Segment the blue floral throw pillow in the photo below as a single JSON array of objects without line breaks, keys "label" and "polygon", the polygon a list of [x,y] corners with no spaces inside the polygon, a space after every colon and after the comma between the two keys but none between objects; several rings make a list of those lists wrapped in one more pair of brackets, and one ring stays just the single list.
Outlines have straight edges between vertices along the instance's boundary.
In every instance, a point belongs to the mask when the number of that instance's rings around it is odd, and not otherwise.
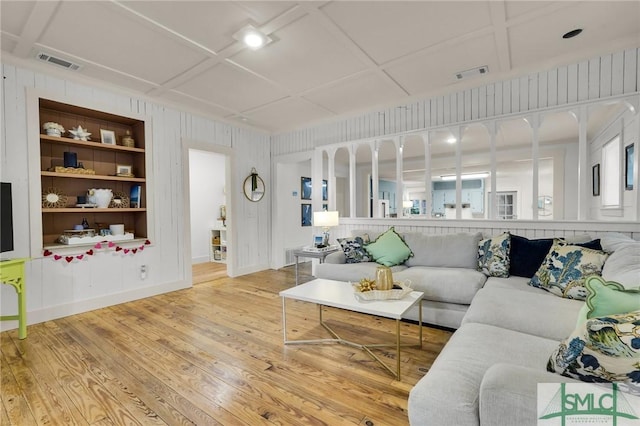
[{"label": "blue floral throw pillow", "polygon": [[341,246],[346,258],[346,263],[353,263],[370,262],[372,259],[366,251],[364,247],[370,241],[367,234],[365,242],[365,238],[359,236],[350,238],[341,238],[337,240]]},{"label": "blue floral throw pillow", "polygon": [[578,326],[568,338],[561,342],[559,346],[551,355],[546,370],[586,382],[618,382],[623,390],[633,394],[640,395],[640,310],[627,313],[612,315],[590,319]]},{"label": "blue floral throw pillow", "polygon": [[538,270],[530,280],[529,285],[543,289],[563,298],[585,300],[588,292],[584,286],[585,279],[591,275],[600,275],[608,254],[602,251],[585,248],[577,245],[570,245],[556,238],[549,252]]},{"label": "blue floral throw pillow", "polygon": [[509,233],[505,231],[502,235],[483,240],[479,242],[478,257],[478,270],[487,276],[500,277],[506,278],[509,277],[510,261],[510,245],[511,237]]}]

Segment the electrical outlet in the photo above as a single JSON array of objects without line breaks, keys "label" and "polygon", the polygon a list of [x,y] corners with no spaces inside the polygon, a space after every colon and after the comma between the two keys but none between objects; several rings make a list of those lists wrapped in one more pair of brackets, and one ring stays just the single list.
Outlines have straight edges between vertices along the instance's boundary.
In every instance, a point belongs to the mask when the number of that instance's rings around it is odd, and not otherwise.
[{"label": "electrical outlet", "polygon": [[147,271],[147,266],[145,265],[141,265],[140,268],[140,277],[142,280],[146,279]]}]

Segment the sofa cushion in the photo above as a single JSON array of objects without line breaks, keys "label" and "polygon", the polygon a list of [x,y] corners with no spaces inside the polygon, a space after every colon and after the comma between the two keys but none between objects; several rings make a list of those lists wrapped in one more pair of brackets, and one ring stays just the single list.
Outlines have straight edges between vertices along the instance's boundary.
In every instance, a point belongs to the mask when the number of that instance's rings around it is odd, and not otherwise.
[{"label": "sofa cushion", "polygon": [[369,255],[366,251],[364,246],[369,243],[368,236],[365,238],[358,236],[359,237],[345,238],[341,238],[337,239],[345,255],[345,259],[346,263],[355,263],[368,262],[372,260]]},{"label": "sofa cushion", "polygon": [[539,268],[553,244],[553,238],[543,239],[536,239],[530,240],[524,237],[516,235],[511,235],[510,260],[510,266],[509,273],[512,275],[531,278]]},{"label": "sofa cushion", "polygon": [[587,382],[621,382],[631,393],[640,394],[640,340],[637,336],[638,329],[640,322],[640,310],[631,313],[612,315],[590,319],[576,327],[575,331],[558,346],[552,353],[549,359],[547,367],[548,371],[554,372]]},{"label": "sofa cushion", "polygon": [[611,281],[606,281],[600,277],[596,276],[591,276],[586,279],[585,286],[589,292],[585,303],[588,308],[586,315],[587,319],[609,315],[625,313],[640,309],[640,290],[636,289],[625,289],[621,284]]},{"label": "sofa cushion", "polygon": [[488,277],[483,288],[487,288],[508,289],[521,291],[533,293],[538,294],[543,293],[540,289],[530,286],[529,283],[530,279],[525,277],[513,276],[513,275],[507,278],[492,277]]},{"label": "sofa cushion", "polygon": [[584,281],[587,276],[594,274],[600,275],[608,254],[602,251],[594,250],[576,245],[567,244],[556,238],[551,249],[540,267],[529,283],[533,286],[541,288],[561,297],[582,300],[586,298],[587,293],[584,287]]},{"label": "sofa cushion", "polygon": [[495,363],[503,363],[528,366],[533,369],[544,371],[549,354],[557,345],[557,341],[542,338],[488,325],[471,323],[464,325],[454,333],[425,376],[418,381],[409,394],[408,407],[409,422],[413,425],[478,425],[480,387],[486,371]]},{"label": "sofa cushion", "polygon": [[365,249],[370,256],[378,263],[387,266],[392,266],[404,263],[409,257],[414,256],[411,250],[407,245],[402,237],[395,231],[394,227],[391,227],[388,231],[379,236],[375,241],[365,246]]},{"label": "sofa cushion", "polygon": [[579,312],[584,302],[570,299],[558,298],[545,291],[539,290],[535,293],[512,289],[490,287],[481,289],[476,295],[463,320],[463,325],[469,323],[482,323],[559,341],[569,335],[575,327]]},{"label": "sofa cushion", "polygon": [[478,251],[478,270],[488,276],[501,277],[508,277],[510,264],[510,234],[506,232],[501,235],[486,239],[480,241]]},{"label": "sofa cushion", "polygon": [[467,233],[445,234],[439,235],[416,233],[405,233],[405,241],[414,253],[413,257],[409,258],[404,264],[411,267],[416,266],[439,267],[461,268],[476,269],[477,265],[478,244],[483,235],[479,232],[477,233]]},{"label": "sofa cushion", "polygon": [[[376,270],[379,264],[372,262],[365,262],[353,264],[346,264],[326,263],[327,262],[316,265],[315,270],[315,277],[320,278],[342,281],[349,281],[356,282],[363,278],[375,279],[376,275]],[[403,265],[392,266],[391,268],[394,278],[396,273],[407,268]]]},{"label": "sofa cushion", "polygon": [[466,305],[470,304],[477,291],[482,287],[486,279],[485,275],[472,269],[456,268],[447,268],[423,267],[415,266],[393,274],[394,280],[403,281],[410,281],[410,286],[416,290],[424,292],[424,299],[434,301],[465,304]]}]

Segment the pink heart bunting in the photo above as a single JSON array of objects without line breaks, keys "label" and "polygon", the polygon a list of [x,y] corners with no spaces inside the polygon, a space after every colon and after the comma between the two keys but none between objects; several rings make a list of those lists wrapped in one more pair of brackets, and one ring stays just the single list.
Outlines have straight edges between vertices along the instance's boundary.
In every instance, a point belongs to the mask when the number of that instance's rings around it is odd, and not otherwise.
[{"label": "pink heart bunting", "polygon": [[59,260],[63,257],[59,255],[58,255],[54,255],[54,259],[57,260]]},{"label": "pink heart bunting", "polygon": [[146,245],[150,245],[152,243],[148,240],[146,240],[144,244]]},{"label": "pink heart bunting", "polygon": [[82,260],[84,256],[82,253],[81,255],[77,255],[76,258],[80,260]]},{"label": "pink heart bunting", "polygon": [[66,255],[65,260],[69,263],[74,259],[73,256],[67,256]]},{"label": "pink heart bunting", "polygon": [[111,242],[109,242],[108,245],[109,248],[111,248],[115,246],[115,243]]},{"label": "pink heart bunting", "polygon": [[144,246],[140,246],[139,249],[140,251],[144,250]]},{"label": "pink heart bunting", "polygon": [[115,251],[117,252],[122,250],[122,247],[118,246],[119,247],[116,247]]},{"label": "pink heart bunting", "polygon": [[90,256],[92,256],[94,253],[95,252],[91,249],[87,251],[86,254]]},{"label": "pink heart bunting", "polygon": [[124,249],[124,253],[126,254],[129,253],[130,250],[128,249]]},{"label": "pink heart bunting", "polygon": [[45,249],[43,253],[44,256],[49,256],[53,254],[50,250],[46,249]]},{"label": "pink heart bunting", "polygon": [[100,243],[96,243],[96,246],[95,244],[94,248],[99,249],[100,249],[102,248],[102,244]]},{"label": "pink heart bunting", "polygon": [[135,248],[131,250],[134,254],[137,252],[137,249]]}]

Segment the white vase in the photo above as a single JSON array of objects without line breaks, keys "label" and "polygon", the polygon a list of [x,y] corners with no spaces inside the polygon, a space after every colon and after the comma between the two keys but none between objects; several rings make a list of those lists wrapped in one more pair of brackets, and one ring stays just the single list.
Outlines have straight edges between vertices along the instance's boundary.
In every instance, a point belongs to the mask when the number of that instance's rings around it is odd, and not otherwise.
[{"label": "white vase", "polygon": [[61,134],[60,130],[51,128],[47,129],[46,130],[46,134],[49,136],[55,136],[60,137],[61,135]]},{"label": "white vase", "polygon": [[109,207],[109,205],[113,196],[113,193],[111,189],[96,189],[94,188],[89,191],[90,194],[93,193],[93,195],[89,195],[89,200],[91,204],[96,204],[98,208],[105,208]]}]

